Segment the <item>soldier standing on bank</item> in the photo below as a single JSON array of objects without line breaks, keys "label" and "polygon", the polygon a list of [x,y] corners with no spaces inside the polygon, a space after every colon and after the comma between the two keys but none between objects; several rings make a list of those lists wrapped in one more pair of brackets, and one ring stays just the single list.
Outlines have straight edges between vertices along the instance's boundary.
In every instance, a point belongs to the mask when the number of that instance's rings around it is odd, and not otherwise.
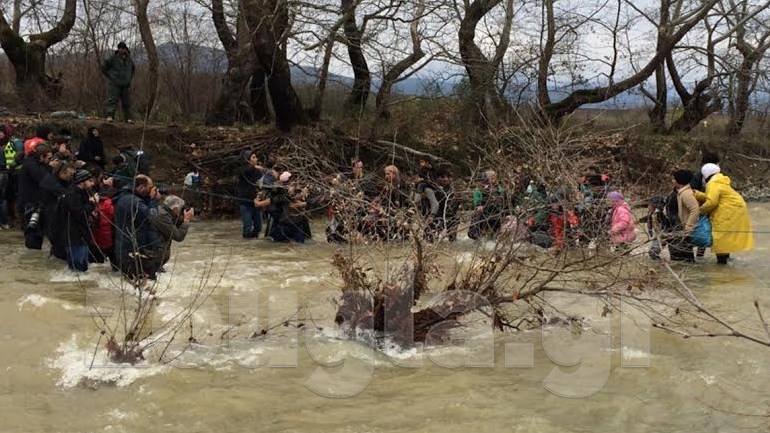
[{"label": "soldier standing on bank", "polygon": [[135,66],[130,56],[130,52],[125,42],[119,42],[117,51],[110,58],[106,60],[102,66],[102,73],[106,76],[109,81],[109,94],[107,111],[108,121],[112,121],[114,119],[119,99],[127,122],[132,123],[131,113],[130,87],[135,71]]}]

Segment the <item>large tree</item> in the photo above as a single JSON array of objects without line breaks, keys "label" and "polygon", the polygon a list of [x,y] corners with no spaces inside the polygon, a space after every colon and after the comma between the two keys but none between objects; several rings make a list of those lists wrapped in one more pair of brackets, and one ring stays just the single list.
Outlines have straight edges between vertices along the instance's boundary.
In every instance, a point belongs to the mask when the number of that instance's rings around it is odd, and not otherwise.
[{"label": "large tree", "polygon": [[5,16],[4,11],[0,11],[0,45],[5,52],[15,71],[17,88],[24,99],[30,106],[46,99],[44,90],[49,83],[46,73],[46,59],[49,48],[65,39],[76,22],[76,0],[65,0],[64,10],[58,22],[48,31],[29,35],[29,40],[25,41],[20,34],[22,12],[20,8],[15,8],[12,20],[13,25],[9,24]]},{"label": "large tree", "polygon": [[476,41],[476,32],[479,22],[496,7],[501,4],[503,0],[475,0],[466,6],[464,16],[462,16],[458,35],[460,55],[464,67],[468,76],[471,94],[470,96],[479,117],[488,124],[497,124],[500,120],[500,112],[506,103],[501,99],[495,85],[496,72],[504,58],[510,42],[510,36],[514,12],[512,0],[505,0],[505,12],[503,25],[500,34],[500,38],[491,57],[486,56]]},{"label": "large tree", "polygon": [[[206,119],[208,125],[231,125],[237,121],[248,123],[259,121],[269,121],[270,115],[267,102],[266,79],[264,70],[257,60],[251,33],[242,12],[241,2],[237,1],[236,12],[235,34],[227,23],[223,0],[212,0],[211,7],[213,22],[218,36],[225,50],[228,63],[228,68],[224,78],[221,91]],[[243,95],[248,92],[248,103]]]},{"label": "large tree", "polygon": [[307,115],[293,87],[291,80],[291,73],[287,57],[287,41],[290,31],[288,3],[284,0],[243,0],[243,10],[245,19],[253,36],[253,41],[256,58],[267,77],[267,86],[275,115],[277,127],[286,131],[296,125],[307,121]]}]

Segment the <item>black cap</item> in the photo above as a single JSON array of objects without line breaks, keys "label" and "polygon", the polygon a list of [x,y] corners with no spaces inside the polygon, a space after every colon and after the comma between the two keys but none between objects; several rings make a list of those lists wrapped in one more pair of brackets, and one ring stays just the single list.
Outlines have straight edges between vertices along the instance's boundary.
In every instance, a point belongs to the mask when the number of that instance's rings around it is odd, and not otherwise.
[{"label": "black cap", "polygon": [[117,47],[119,49],[123,48],[128,49],[128,48],[125,42],[121,41],[121,43],[120,41]]}]

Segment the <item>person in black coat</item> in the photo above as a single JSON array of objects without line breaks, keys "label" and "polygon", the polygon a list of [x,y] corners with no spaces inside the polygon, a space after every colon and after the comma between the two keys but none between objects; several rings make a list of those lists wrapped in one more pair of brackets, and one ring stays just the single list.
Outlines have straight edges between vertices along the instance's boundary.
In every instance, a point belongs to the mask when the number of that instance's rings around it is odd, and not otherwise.
[{"label": "person in black coat", "polygon": [[262,176],[265,170],[260,164],[259,158],[256,152],[252,151],[246,155],[244,166],[240,169],[237,189],[239,201],[239,208],[242,220],[242,235],[243,239],[258,238],[262,226],[261,221],[262,210],[255,207],[254,200],[257,195],[257,190]]},{"label": "person in black coat", "polygon": [[77,155],[78,159],[87,163],[92,163],[97,165],[104,171],[106,164],[104,149],[104,146],[97,128],[92,127],[87,130],[86,137],[81,141]]},{"label": "person in black coat", "polygon": [[25,245],[30,249],[42,249],[43,231],[46,216],[43,214],[46,198],[45,184],[50,180],[51,172],[48,163],[52,155],[51,148],[44,144],[39,144],[34,152],[22,159],[22,164],[17,179],[19,192],[17,205],[19,213],[22,217],[21,227],[25,234]]},{"label": "person in black coat", "polygon": [[98,199],[98,195],[91,193],[95,183],[94,176],[86,170],[79,170],[75,173],[72,183],[67,190],[61,202],[63,228],[62,233],[66,246],[66,254],[69,270],[84,272],[88,270],[89,256],[89,250],[88,246],[92,237],[90,227]]}]

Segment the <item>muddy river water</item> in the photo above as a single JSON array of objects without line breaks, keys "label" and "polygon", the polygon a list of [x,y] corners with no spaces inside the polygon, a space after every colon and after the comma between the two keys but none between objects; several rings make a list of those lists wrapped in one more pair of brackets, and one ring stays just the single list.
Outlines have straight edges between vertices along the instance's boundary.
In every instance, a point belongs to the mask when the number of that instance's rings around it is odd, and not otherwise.
[{"label": "muddy river water", "polygon": [[[207,276],[218,291],[196,312],[196,338],[208,342],[165,366],[149,361],[132,368],[116,368],[93,350],[100,336],[90,304],[99,304],[107,316],[116,308],[120,283],[106,266],[96,266],[82,278],[68,272],[60,262],[47,259],[45,252],[24,250],[20,232],[0,231],[0,432],[443,432],[690,432],[768,431],[770,410],[770,349],[731,338],[683,339],[640,323],[622,334],[610,323],[611,333],[579,344],[560,332],[478,333],[444,347],[372,350],[368,345],[346,339],[332,324],[334,308],[330,301],[338,280],[329,261],[336,248],[321,242],[303,246],[274,245],[266,241],[240,241],[238,221],[195,223],[186,241],[175,245],[175,259],[160,278],[159,315],[172,317]],[[702,299],[735,321],[756,329],[754,299],[770,312],[770,250],[770,204],[751,205],[758,248],[719,268],[711,259],[687,271],[687,278]],[[231,344],[212,344],[229,324],[251,320],[259,316],[260,324],[238,326]],[[314,319],[297,321],[290,315],[297,305],[309,305]],[[288,319],[290,326],[280,326],[258,339],[247,339],[248,334]],[[586,315],[600,316],[589,304],[577,306]],[[473,244],[464,239],[457,247],[458,257]]]}]

